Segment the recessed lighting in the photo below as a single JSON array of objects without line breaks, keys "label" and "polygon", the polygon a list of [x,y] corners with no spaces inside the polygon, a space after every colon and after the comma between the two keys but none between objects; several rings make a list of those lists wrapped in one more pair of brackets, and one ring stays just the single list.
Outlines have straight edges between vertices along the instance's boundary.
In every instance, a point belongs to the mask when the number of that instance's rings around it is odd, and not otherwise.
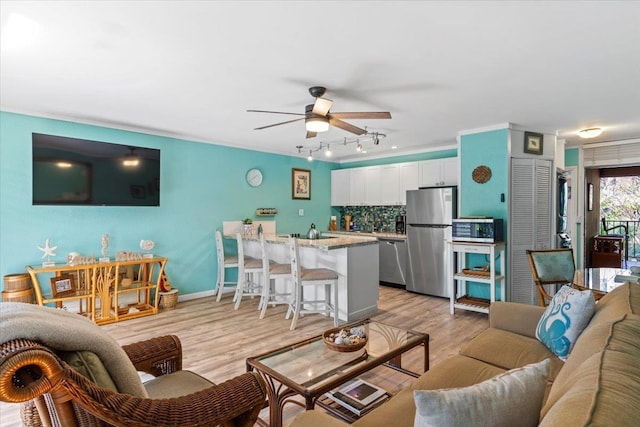
[{"label": "recessed lighting", "polygon": [[395,145],[390,148],[393,150],[397,149],[397,145],[396,147]]},{"label": "recessed lighting", "polygon": [[584,129],[579,131],[578,134],[581,138],[587,139],[594,138],[602,134],[603,130],[602,128],[587,128],[589,129]]}]

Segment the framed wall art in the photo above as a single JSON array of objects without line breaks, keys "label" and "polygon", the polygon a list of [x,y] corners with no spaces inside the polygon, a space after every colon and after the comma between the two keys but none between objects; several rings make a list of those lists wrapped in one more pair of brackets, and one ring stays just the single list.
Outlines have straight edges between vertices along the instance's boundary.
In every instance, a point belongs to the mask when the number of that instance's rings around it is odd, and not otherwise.
[{"label": "framed wall art", "polygon": [[76,289],[73,276],[69,275],[61,275],[50,278],[51,288],[54,299],[55,298],[75,293]]},{"label": "framed wall art", "polygon": [[311,200],[311,171],[306,169],[300,169],[292,168],[292,199],[300,199]]},{"label": "framed wall art", "polygon": [[525,131],[524,134],[524,152],[532,154],[541,155],[543,154],[543,134]]}]

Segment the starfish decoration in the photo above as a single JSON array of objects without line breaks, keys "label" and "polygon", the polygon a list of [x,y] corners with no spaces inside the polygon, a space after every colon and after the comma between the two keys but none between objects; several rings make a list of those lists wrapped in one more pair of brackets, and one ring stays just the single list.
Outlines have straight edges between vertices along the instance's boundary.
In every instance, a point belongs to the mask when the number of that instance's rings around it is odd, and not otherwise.
[{"label": "starfish decoration", "polygon": [[39,250],[43,251],[43,255],[42,257],[43,259],[47,257],[54,256],[56,256],[55,251],[57,248],[57,246],[50,247],[50,239],[46,239],[45,245],[44,247],[40,246],[36,246]]}]

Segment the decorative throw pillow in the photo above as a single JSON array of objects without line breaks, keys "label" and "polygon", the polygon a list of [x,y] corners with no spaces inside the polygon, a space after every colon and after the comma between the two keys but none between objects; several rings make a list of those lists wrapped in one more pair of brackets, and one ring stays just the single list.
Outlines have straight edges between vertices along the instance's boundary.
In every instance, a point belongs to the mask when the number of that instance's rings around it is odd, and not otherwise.
[{"label": "decorative throw pillow", "polygon": [[536,337],[552,352],[562,360],[566,360],[575,343],[595,312],[595,300],[590,290],[580,291],[565,285],[556,293],[540,319],[536,331]]},{"label": "decorative throw pillow", "polygon": [[416,405],[416,412],[414,427],[468,427],[479,426],[508,427],[517,426],[522,427],[537,426],[545,392],[550,361],[546,358],[544,361],[511,370],[483,382],[467,387],[438,390],[414,390],[414,398]]}]

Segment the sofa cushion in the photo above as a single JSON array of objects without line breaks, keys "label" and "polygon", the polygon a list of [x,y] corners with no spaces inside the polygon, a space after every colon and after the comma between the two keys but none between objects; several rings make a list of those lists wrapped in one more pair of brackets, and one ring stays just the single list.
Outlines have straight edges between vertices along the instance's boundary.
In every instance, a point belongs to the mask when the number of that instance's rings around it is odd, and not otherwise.
[{"label": "sofa cushion", "polygon": [[[627,315],[624,319],[611,323],[604,323],[599,327],[585,332],[576,346],[575,355],[581,359],[575,361],[573,352],[567,363],[567,367],[572,369],[565,373],[563,369],[553,386],[541,413],[546,425],[559,425],[553,423],[565,423],[565,412],[571,413],[571,425],[606,425],[605,421],[598,424],[595,419],[604,420],[608,417],[612,420],[616,420],[615,425],[640,425],[640,315]],[[605,341],[602,350],[585,358],[586,352],[581,343],[587,341]],[[635,424],[618,422],[617,410],[627,414],[627,408],[638,408],[635,412]],[[595,333],[600,329],[609,331],[605,337]],[[582,362],[577,367],[573,368],[574,363]]]},{"label": "sofa cushion", "polygon": [[628,283],[616,288],[602,297],[596,305],[595,313],[590,324],[597,324],[603,322],[609,322],[621,319],[624,315],[629,313],[640,314],[640,286],[634,285]]},{"label": "sofa cushion", "polygon": [[537,339],[493,328],[489,328],[478,335],[460,350],[460,354],[488,363],[507,370],[521,367],[525,365],[538,362],[546,359],[550,359],[549,381],[553,381],[563,365],[562,361]]},{"label": "sofa cushion", "polygon": [[539,414],[547,381],[549,360],[539,362],[509,371],[481,383],[468,387],[439,390],[415,390],[414,395],[416,406],[415,427],[435,427],[439,426],[462,427],[477,425],[486,425],[495,427],[528,426],[537,426],[539,419]]},{"label": "sofa cushion", "polygon": [[434,389],[470,386],[494,377],[505,372],[505,369],[471,358],[461,355],[456,355],[448,358],[439,363],[433,368],[421,375],[411,386],[411,390],[424,389]]},{"label": "sofa cushion", "polygon": [[539,321],[535,336],[561,359],[566,360],[577,339],[589,322],[595,312],[595,300],[590,290],[581,291],[565,285],[555,295]]}]

